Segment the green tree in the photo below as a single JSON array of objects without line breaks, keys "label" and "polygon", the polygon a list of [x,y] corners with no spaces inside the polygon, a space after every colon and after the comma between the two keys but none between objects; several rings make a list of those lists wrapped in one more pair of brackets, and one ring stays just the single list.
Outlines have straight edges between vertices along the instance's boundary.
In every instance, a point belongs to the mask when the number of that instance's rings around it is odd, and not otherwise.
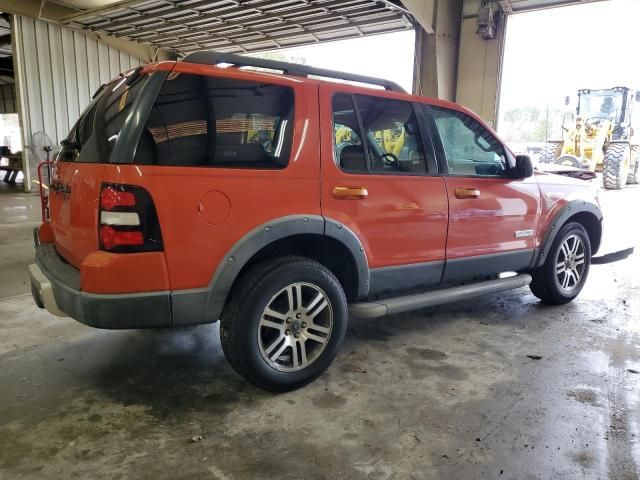
[{"label": "green tree", "polygon": [[278,51],[271,51],[269,52],[252,53],[248,55],[251,56],[271,60],[291,63],[302,64],[306,64],[306,60],[303,56],[292,54],[285,53]]}]

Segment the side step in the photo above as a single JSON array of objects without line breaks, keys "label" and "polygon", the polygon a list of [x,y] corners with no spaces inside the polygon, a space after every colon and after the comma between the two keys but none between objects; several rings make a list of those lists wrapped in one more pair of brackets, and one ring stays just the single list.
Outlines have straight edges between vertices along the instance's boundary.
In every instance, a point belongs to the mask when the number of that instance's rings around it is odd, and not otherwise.
[{"label": "side step", "polygon": [[367,319],[438,305],[463,300],[485,294],[490,294],[518,288],[529,285],[532,280],[531,275],[522,273],[511,277],[479,282],[472,284],[454,287],[418,294],[386,299],[374,302],[362,302],[349,304],[349,314],[355,317]]}]

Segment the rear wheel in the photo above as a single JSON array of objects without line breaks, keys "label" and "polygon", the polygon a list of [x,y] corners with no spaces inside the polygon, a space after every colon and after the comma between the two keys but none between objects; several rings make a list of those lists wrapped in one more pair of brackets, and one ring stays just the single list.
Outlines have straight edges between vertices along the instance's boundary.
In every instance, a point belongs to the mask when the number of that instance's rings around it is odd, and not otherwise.
[{"label": "rear wheel", "polygon": [[545,303],[552,304],[565,304],[574,299],[581,291],[586,281],[589,272],[591,261],[591,247],[589,237],[583,226],[578,223],[572,222],[563,226],[554,240],[544,265],[532,272],[533,279],[530,287],[533,294]]},{"label": "rear wheel", "polygon": [[557,158],[553,163],[560,165],[568,166],[579,169],[582,168],[582,161],[577,157],[573,155],[567,155],[563,155]]},{"label": "rear wheel", "polygon": [[347,303],[342,287],[332,272],[318,262],[300,257],[282,257],[261,264],[249,270],[234,288],[229,302],[221,318],[220,334],[222,346],[226,357],[234,369],[248,381],[263,389],[276,392],[289,391],[303,386],[315,379],[327,369],[335,357],[345,335],[347,323]]},{"label": "rear wheel", "polygon": [[631,152],[629,144],[625,143],[610,143],[606,149],[604,158],[603,185],[607,189],[622,189],[626,183],[630,170],[630,162]]}]

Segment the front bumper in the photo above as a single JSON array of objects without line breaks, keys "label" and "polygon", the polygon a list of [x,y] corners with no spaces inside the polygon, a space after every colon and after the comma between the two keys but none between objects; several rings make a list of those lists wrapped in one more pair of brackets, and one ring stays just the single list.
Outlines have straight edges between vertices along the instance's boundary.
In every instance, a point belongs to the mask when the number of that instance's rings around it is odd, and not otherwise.
[{"label": "front bumper", "polygon": [[53,244],[41,244],[36,247],[35,263],[29,266],[32,293],[35,303],[42,308],[46,308],[51,314],[59,316],[69,316],[84,324],[97,328],[112,329],[155,328],[171,326],[171,312],[170,291],[127,294],[94,294],[81,291],[80,283],[80,271],[64,261],[57,253]]}]

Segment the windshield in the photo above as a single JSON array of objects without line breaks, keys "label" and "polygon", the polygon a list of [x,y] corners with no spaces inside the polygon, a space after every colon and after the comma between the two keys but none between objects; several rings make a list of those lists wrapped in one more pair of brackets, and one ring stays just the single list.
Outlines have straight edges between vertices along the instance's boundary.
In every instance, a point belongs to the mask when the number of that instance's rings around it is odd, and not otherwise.
[{"label": "windshield", "polygon": [[605,118],[610,120],[615,123],[619,122],[623,106],[623,92],[608,89],[604,90],[598,90],[584,91],[580,93],[579,108],[578,115],[584,119],[599,118]]}]

